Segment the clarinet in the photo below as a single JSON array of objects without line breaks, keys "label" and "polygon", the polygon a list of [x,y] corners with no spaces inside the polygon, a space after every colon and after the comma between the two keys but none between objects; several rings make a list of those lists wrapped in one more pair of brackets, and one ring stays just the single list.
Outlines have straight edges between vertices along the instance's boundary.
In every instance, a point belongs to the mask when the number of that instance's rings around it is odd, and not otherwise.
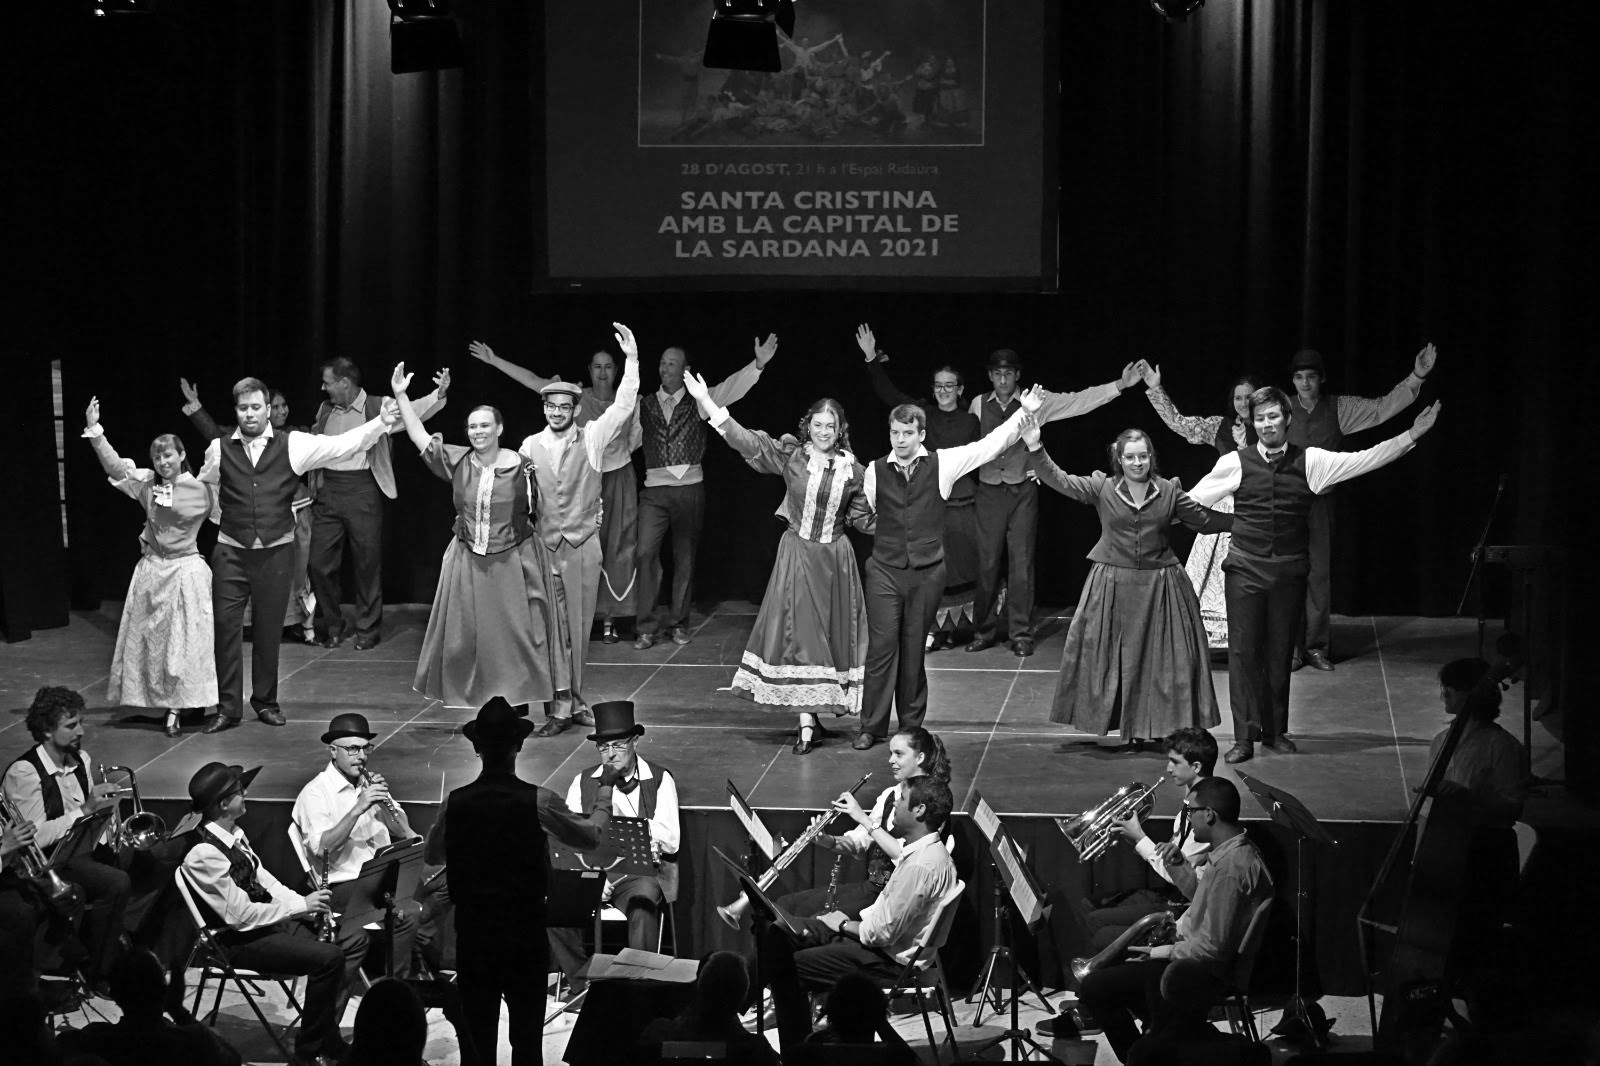
[{"label": "clarinet", "polygon": [[[314,921],[318,942],[333,943],[337,940],[337,917],[332,913],[330,899],[328,908],[318,913]],[[310,873],[313,889],[319,891],[329,887],[329,875],[331,867],[331,854],[327,849],[320,853],[316,868]]]},{"label": "clarinet", "polygon": [[837,855],[832,864],[830,875],[823,906],[823,913],[831,912],[836,909],[836,901],[844,856],[842,853]]}]

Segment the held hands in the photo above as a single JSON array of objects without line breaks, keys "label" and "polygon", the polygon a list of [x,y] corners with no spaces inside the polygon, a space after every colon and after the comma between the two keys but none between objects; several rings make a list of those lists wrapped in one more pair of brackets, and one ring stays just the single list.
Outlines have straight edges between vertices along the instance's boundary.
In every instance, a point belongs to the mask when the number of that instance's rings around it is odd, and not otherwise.
[{"label": "held hands", "polygon": [[397,397],[405,395],[413,375],[405,371],[405,362],[396,365],[392,373],[390,382],[393,395]]},{"label": "held hands", "polygon": [[1153,389],[1159,387],[1161,383],[1161,373],[1159,365],[1151,365],[1145,360],[1140,360],[1141,374],[1142,379],[1147,389]]},{"label": "held hands", "polygon": [[393,397],[383,397],[381,403],[379,416],[385,427],[390,427],[402,421],[398,404]]},{"label": "held hands", "polygon": [[637,359],[639,355],[636,338],[630,329],[624,324],[613,321],[614,337],[625,357],[629,359]]},{"label": "held hands", "polygon": [[683,377],[685,388],[690,395],[698,404],[709,405],[711,401],[710,391],[704,379],[693,371],[686,368]]},{"label": "held hands", "polygon": [[99,402],[97,397],[93,397],[87,406],[85,412],[85,421],[86,427],[92,427],[98,424],[100,419],[100,411]]},{"label": "held hands", "polygon": [[201,403],[197,391],[186,378],[180,377],[180,388],[184,396],[187,403],[198,405]]},{"label": "held hands", "polygon": [[437,399],[442,402],[446,399],[451,382],[450,370],[447,366],[437,373],[433,379],[437,392]]},{"label": "held hands", "polygon": [[469,343],[469,354],[474,358],[487,363],[492,363],[496,357],[492,348],[483,342],[475,340]]},{"label": "held hands", "polygon": [[1417,416],[1409,433],[1414,442],[1418,440],[1431,429],[1439,416],[1442,401],[1437,401],[1422,410]]},{"label": "held hands", "polygon": [[1030,413],[1037,412],[1042,406],[1044,399],[1044,391],[1041,386],[1037,384],[1018,394],[1019,403],[1024,410]]},{"label": "held hands", "polygon": [[1119,390],[1125,390],[1131,387],[1142,379],[1144,370],[1147,366],[1144,360],[1136,360],[1125,365],[1117,382]]},{"label": "held hands", "polygon": [[776,333],[770,333],[764,342],[757,338],[754,344],[754,358],[758,368],[763,368],[775,356],[778,346],[778,339]]},{"label": "held hands", "polygon": [[1035,414],[1031,411],[1025,411],[1021,420],[1022,430],[1021,438],[1030,450],[1036,449],[1042,445],[1041,427]]},{"label": "held hands", "polygon": [[868,324],[864,323],[858,326],[855,336],[856,342],[868,363],[873,362],[877,356],[877,347],[874,333]]},{"label": "held hands", "polygon": [[1413,372],[1419,379],[1425,379],[1434,366],[1437,360],[1437,353],[1435,345],[1430,342],[1419,351],[1415,358]]},{"label": "held hands", "polygon": [[865,826],[870,822],[870,818],[850,792],[844,792],[832,802],[833,811],[847,815],[860,825]]}]

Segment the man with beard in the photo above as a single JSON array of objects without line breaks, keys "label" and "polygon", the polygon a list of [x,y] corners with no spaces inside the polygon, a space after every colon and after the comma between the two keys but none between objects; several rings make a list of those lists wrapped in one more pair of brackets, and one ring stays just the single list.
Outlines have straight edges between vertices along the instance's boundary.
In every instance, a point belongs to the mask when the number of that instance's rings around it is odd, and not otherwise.
[{"label": "man with beard", "polygon": [[252,706],[261,722],[277,727],[285,723],[277,701],[279,651],[294,563],[294,499],[303,474],[368,449],[398,419],[391,401],[384,401],[382,414],[336,437],[292,431],[276,434],[268,422],[267,389],[259,379],[247,376],[232,388],[237,427],[232,434],[209,443],[198,480],[218,486],[218,522],[221,530],[212,556],[215,647],[220,700],[217,713],[208,719],[204,732],[216,733],[238,725],[243,715],[242,623],[247,602],[254,605],[256,622],[252,646]]}]

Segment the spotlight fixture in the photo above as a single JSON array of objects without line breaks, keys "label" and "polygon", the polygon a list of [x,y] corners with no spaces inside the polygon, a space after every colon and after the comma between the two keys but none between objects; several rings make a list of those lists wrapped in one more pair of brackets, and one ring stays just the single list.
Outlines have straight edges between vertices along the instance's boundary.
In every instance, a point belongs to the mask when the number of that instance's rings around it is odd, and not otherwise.
[{"label": "spotlight fixture", "polygon": [[1168,22],[1181,21],[1204,4],[1204,0],[1150,0],[1150,6]]},{"label": "spotlight fixture", "polygon": [[398,74],[463,67],[464,53],[459,28],[452,14],[450,0],[388,0],[390,9],[391,73]]},{"label": "spotlight fixture", "polygon": [[103,17],[129,15],[141,15],[154,14],[156,7],[156,0],[90,0],[89,7],[90,14],[96,17]]},{"label": "spotlight fixture", "polygon": [[708,68],[779,73],[781,68],[776,30],[782,28],[786,35],[792,36],[795,25],[794,0],[713,0],[713,11],[704,52],[703,65]]}]

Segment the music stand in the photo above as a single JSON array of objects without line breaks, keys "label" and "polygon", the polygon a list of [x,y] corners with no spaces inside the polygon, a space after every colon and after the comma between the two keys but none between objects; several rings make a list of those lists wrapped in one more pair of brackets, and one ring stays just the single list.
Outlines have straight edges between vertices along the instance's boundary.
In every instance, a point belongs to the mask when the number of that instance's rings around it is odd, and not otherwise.
[{"label": "music stand", "polygon": [[603,871],[610,879],[631,876],[659,876],[652,848],[649,819],[613,815],[607,823],[597,847],[585,853],[564,846],[553,840],[549,841],[552,867],[558,869]]},{"label": "music stand", "polygon": [[359,927],[380,920],[386,933],[385,976],[394,976],[394,912],[397,900],[414,896],[421,876],[424,839],[419,836],[379,848],[372,858],[365,862],[355,878],[340,885],[346,896],[343,921],[353,921]]},{"label": "music stand", "polygon": [[81,816],[53,846],[48,862],[49,869],[60,873],[66,864],[82,855],[91,855],[96,847],[114,808],[108,807],[94,813]]},{"label": "music stand", "polygon": [[1030,931],[1046,917],[1043,895],[1025,861],[1025,856],[983,797],[974,788],[967,811],[989,843],[992,874],[992,898],[996,937],[985,966],[972,1026],[977,1027],[992,995],[997,1015],[1006,1009],[995,981],[1002,961],[1009,969],[1011,977],[1009,985],[1010,1028],[967,1052],[972,1057],[1010,1040],[1012,1061],[1020,1061],[1035,1055],[1047,1062],[1061,1063],[1020,1026],[1019,1007],[1023,991],[1032,992],[1050,1013],[1055,1009],[1025,973],[1011,946],[1010,927],[1011,915],[1007,907],[1008,901]]},{"label": "music stand", "polygon": [[727,780],[726,785],[730,809],[737,817],[745,829],[748,837],[763,854],[769,863],[774,860],[781,849],[778,841],[731,780]]},{"label": "music stand", "polygon": [[1305,932],[1303,923],[1306,882],[1304,846],[1307,840],[1336,847],[1339,843],[1320,823],[1305,805],[1293,794],[1240,772],[1239,777],[1271,820],[1293,832],[1296,837],[1297,888],[1295,903],[1296,927],[1295,990],[1273,1032],[1283,1036],[1293,1035],[1298,1027],[1317,1050],[1325,1050],[1329,1044],[1326,1021],[1315,1020],[1301,992]]}]

